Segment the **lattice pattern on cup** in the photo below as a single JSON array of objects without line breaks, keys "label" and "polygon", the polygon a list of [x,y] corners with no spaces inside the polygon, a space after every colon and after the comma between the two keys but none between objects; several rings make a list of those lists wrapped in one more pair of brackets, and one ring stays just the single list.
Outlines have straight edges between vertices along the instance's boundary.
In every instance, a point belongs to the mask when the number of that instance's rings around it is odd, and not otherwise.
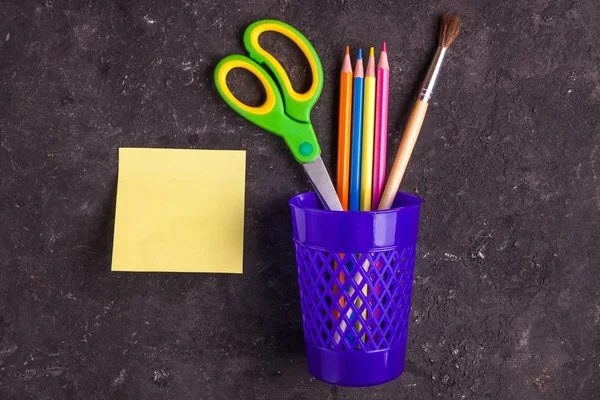
[{"label": "lattice pattern on cup", "polygon": [[[361,254],[352,253],[342,254],[309,248],[297,243],[296,252],[303,319],[304,323],[305,340],[319,347],[339,351],[345,350],[370,351],[392,348],[398,343],[404,343],[408,325],[416,245],[399,249]],[[367,288],[365,296],[362,288]]]}]

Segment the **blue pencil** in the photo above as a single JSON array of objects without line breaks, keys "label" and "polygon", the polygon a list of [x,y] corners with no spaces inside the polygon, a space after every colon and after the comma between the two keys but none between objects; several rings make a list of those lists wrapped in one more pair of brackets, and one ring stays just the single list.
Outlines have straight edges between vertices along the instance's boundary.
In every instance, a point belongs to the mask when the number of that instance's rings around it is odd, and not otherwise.
[{"label": "blue pencil", "polygon": [[[352,123],[351,150],[350,180],[349,191],[349,211],[360,211],[360,189],[361,173],[362,149],[363,102],[364,76],[362,57],[362,49],[359,49],[354,73],[353,92]],[[348,331],[347,336],[348,342],[352,345],[355,339],[353,334]],[[349,318],[353,326],[356,318],[355,312],[350,314]],[[350,272],[355,266],[349,266]],[[349,325],[348,330],[352,329]]]},{"label": "blue pencil", "polygon": [[362,152],[362,130],[363,108],[364,75],[362,57],[362,49],[359,49],[354,74],[353,97],[352,120],[351,155],[350,179],[349,192],[349,211],[359,211],[360,195],[361,166]]}]

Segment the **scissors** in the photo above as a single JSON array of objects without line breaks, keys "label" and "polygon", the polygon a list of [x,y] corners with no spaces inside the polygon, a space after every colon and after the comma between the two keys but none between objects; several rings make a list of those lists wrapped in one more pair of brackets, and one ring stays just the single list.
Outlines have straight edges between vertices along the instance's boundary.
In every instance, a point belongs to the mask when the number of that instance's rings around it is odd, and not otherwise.
[{"label": "scissors", "polygon": [[[282,137],[295,158],[303,167],[321,201],[327,209],[341,211],[342,207],[330,177],[320,156],[320,147],[310,120],[310,111],[320,96],[323,84],[323,73],[320,60],[313,46],[301,33],[291,26],[276,20],[261,20],[251,24],[246,30],[243,37],[244,45],[250,56],[230,55],[224,58],[217,64],[214,74],[215,83],[218,91],[227,104],[239,114],[251,122],[274,134]],[[312,75],[312,84],[306,93],[299,93],[294,90],[287,74],[278,60],[260,46],[258,38],[261,34],[268,31],[280,33],[294,42],[300,49],[308,60]],[[237,99],[230,90],[226,81],[228,73],[235,68],[245,69],[257,77],[265,89],[266,97],[264,104],[257,106],[250,106]]]}]

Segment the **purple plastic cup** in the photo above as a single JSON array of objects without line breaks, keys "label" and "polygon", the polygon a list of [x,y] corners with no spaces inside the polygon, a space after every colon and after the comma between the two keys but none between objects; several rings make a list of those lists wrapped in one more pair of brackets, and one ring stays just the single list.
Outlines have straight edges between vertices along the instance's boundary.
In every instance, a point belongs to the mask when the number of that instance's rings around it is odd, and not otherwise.
[{"label": "purple plastic cup", "polygon": [[298,195],[290,199],[296,255],[308,370],[316,378],[332,384],[357,387],[381,384],[395,379],[403,373],[406,348],[421,199],[411,194],[398,193],[391,210],[366,212],[344,212],[324,210],[315,193],[310,192]]}]

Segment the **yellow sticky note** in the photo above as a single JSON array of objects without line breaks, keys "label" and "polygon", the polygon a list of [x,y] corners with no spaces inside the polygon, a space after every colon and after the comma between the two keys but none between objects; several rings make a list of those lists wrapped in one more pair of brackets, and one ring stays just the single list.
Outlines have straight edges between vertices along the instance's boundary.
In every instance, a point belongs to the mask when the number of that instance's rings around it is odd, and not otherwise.
[{"label": "yellow sticky note", "polygon": [[112,266],[112,271],[157,272],[191,272],[242,273],[243,254],[245,174],[245,151],[159,149],[121,148],[119,152],[119,166]]}]

